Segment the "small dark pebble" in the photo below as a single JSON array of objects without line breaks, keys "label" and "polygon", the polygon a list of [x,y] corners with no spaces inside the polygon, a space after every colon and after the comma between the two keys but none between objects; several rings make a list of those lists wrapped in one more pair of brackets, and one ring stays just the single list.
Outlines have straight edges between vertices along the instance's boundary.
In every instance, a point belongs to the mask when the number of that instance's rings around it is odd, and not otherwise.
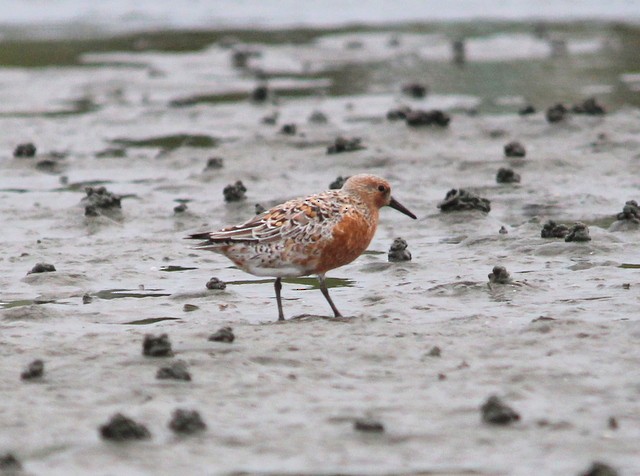
[{"label": "small dark pebble", "polygon": [[423,98],[426,96],[428,89],[424,84],[419,83],[409,83],[402,86],[402,91],[404,94],[414,98]]},{"label": "small dark pebble", "polygon": [[97,152],[93,155],[97,158],[124,158],[127,154],[126,149],[122,148],[114,147],[110,147]]},{"label": "small dark pebble", "polygon": [[320,124],[324,124],[328,122],[328,118],[327,117],[323,112],[316,110],[312,112],[313,113],[309,116],[308,121],[311,123]]},{"label": "small dark pebble", "polygon": [[211,157],[207,159],[207,162],[205,167],[205,171],[212,170],[220,169],[223,167],[224,163],[224,159],[221,157]]},{"label": "small dark pebble", "polygon": [[195,410],[176,409],[173,413],[168,426],[173,432],[183,434],[193,434],[205,430],[206,426],[199,413]]},{"label": "small dark pebble", "polygon": [[630,289],[630,283],[623,283],[622,286],[622,288],[626,290]]},{"label": "small dark pebble", "polygon": [[226,289],[226,285],[227,286],[225,282],[216,277],[212,277],[206,284],[206,288],[210,290],[222,290]]},{"label": "small dark pebble", "polygon": [[457,39],[452,42],[453,60],[454,64],[456,64],[460,66],[464,64],[466,60],[466,51],[464,39]]},{"label": "small dark pebble", "polygon": [[525,148],[520,142],[514,141],[510,142],[504,146],[504,153],[506,157],[526,157],[526,152]]},{"label": "small dark pebble", "polygon": [[235,336],[233,332],[231,327],[222,327],[213,334],[207,339],[210,341],[231,343],[235,340]]},{"label": "small dark pebble", "polygon": [[501,226],[501,227],[498,232],[500,233],[498,234],[508,234],[508,231],[505,226]]},{"label": "small dark pebble", "polygon": [[11,453],[6,453],[1,455],[0,456],[0,473],[6,474],[10,474],[22,471],[22,465],[20,461]]},{"label": "small dark pebble", "polygon": [[86,207],[85,205],[85,216],[91,217],[95,217],[100,216],[100,214],[95,206],[91,205],[87,205]]},{"label": "small dark pebble", "polygon": [[597,115],[604,115],[605,111],[604,107],[597,103],[596,98],[589,98],[579,104],[574,105],[572,108],[572,112],[576,114]]},{"label": "small dark pebble", "polygon": [[511,169],[507,168],[500,168],[497,173],[496,178],[496,183],[519,183],[521,179],[520,175],[516,173]]},{"label": "small dark pebble", "polygon": [[158,369],[156,376],[157,379],[171,379],[189,381],[192,379],[190,374],[185,363],[181,361],[173,362],[170,366]]},{"label": "small dark pebble", "polygon": [[188,304],[184,304],[183,309],[184,312],[191,312],[195,311],[199,309],[199,306],[192,304],[186,303]]},{"label": "small dark pebble", "polygon": [[233,52],[231,56],[231,62],[235,68],[244,68],[247,66],[247,62],[250,56],[248,51],[239,50]]},{"label": "small dark pebble", "polygon": [[85,304],[89,304],[93,301],[93,297],[88,293],[85,293],[82,297],[82,303]]},{"label": "small dark pebble", "polygon": [[38,379],[42,377],[44,373],[44,363],[41,359],[36,359],[30,363],[26,369],[21,373],[21,379],[24,380]]},{"label": "small dark pebble", "polygon": [[186,203],[182,203],[174,207],[173,211],[177,214],[183,213],[186,211],[188,207]]},{"label": "small dark pebble", "polygon": [[569,233],[565,237],[565,242],[570,242],[574,241],[579,242],[585,242],[591,240],[588,227],[583,223],[577,222],[569,229]]},{"label": "small dark pebble", "polygon": [[563,224],[558,224],[554,221],[550,220],[544,224],[541,233],[541,238],[565,238],[569,233],[569,227]]},{"label": "small dark pebble", "polygon": [[38,263],[26,274],[33,274],[51,272],[55,272],[56,270],[55,266],[51,264],[45,263]]},{"label": "small dark pebble", "polygon": [[408,245],[406,241],[399,237],[394,239],[393,243],[392,243],[388,252],[388,262],[396,262],[409,261],[412,259],[412,255],[408,249]]},{"label": "small dark pebble", "polygon": [[294,123],[290,123],[288,124],[284,124],[280,130],[280,133],[286,135],[295,135],[297,131],[297,127]]},{"label": "small dark pebble", "polygon": [[439,373],[438,376],[438,380],[442,381],[447,379],[447,378],[446,374],[442,373]]},{"label": "small dark pebble", "polygon": [[265,212],[266,210],[266,208],[259,203],[256,203],[255,206],[255,214],[258,215],[259,215]]},{"label": "small dark pebble", "polygon": [[261,53],[258,51],[245,49],[234,50],[231,56],[231,60],[234,67],[241,69],[247,67],[248,60],[253,57],[260,57]]},{"label": "small dark pebble", "polygon": [[462,189],[451,189],[446,195],[444,200],[438,204],[438,208],[443,212],[471,210],[479,210],[487,213],[490,212],[490,201],[477,195]]},{"label": "small dark pebble", "polygon": [[512,282],[511,278],[508,272],[505,267],[501,266],[495,266],[492,271],[488,276],[490,283],[503,284],[508,284]]},{"label": "small dark pebble", "polygon": [[441,357],[441,349],[437,346],[435,346],[431,348],[428,354],[429,356],[434,357]]},{"label": "small dark pebble", "polygon": [[451,120],[450,116],[444,112],[440,110],[422,111],[424,110],[412,110],[407,113],[405,118],[407,125],[414,127],[436,125],[442,127],[447,127]]},{"label": "small dark pebble", "polygon": [[396,48],[400,46],[401,44],[401,42],[400,37],[393,35],[395,36],[390,37],[387,42],[387,46],[391,48]]},{"label": "small dark pebble", "polygon": [[566,39],[562,38],[557,38],[550,37],[551,57],[564,57],[568,56],[568,52],[567,43]]},{"label": "small dark pebble", "polygon": [[381,433],[385,431],[384,427],[382,423],[378,421],[366,418],[360,419],[361,418],[354,420],[354,428],[356,431],[374,433]]},{"label": "small dark pebble", "polygon": [[546,114],[546,120],[550,123],[556,123],[562,121],[565,117],[568,111],[564,105],[559,103],[547,109]]},{"label": "small dark pebble", "polygon": [[143,346],[143,355],[153,357],[170,357],[174,355],[172,349],[170,341],[167,334],[163,334],[159,336],[155,336],[148,334],[144,337]]},{"label": "small dark pebble", "polygon": [[239,180],[234,184],[227,185],[223,190],[223,193],[225,201],[230,202],[243,200],[245,197],[245,193],[247,190],[242,181]]},{"label": "small dark pebble", "polygon": [[536,110],[534,106],[530,105],[526,105],[518,111],[518,114],[522,116],[533,114],[537,111]]},{"label": "small dark pebble", "polygon": [[340,176],[338,176],[334,181],[329,184],[329,188],[332,189],[341,189],[346,181],[349,179],[349,176],[344,177]]},{"label": "small dark pebble", "polygon": [[266,85],[259,85],[261,86],[257,86],[252,92],[251,95],[251,99],[255,102],[265,102],[268,97],[269,91]]},{"label": "small dark pebble", "polygon": [[620,427],[619,426],[617,419],[615,417],[611,416],[608,420],[608,428],[612,430],[616,430]]},{"label": "small dark pebble", "polygon": [[364,149],[366,148],[361,144],[361,139],[356,137],[349,139],[340,136],[335,139],[333,144],[327,147],[327,154],[334,154],[347,152],[351,152]]},{"label": "small dark pebble", "polygon": [[534,323],[539,322],[545,322],[554,321],[557,319],[547,316],[540,316],[536,318],[535,318],[530,322]]},{"label": "small dark pebble", "polygon": [[616,218],[619,220],[630,220],[640,224],[640,207],[639,209],[638,204],[635,200],[631,200],[626,202],[623,208],[623,211],[617,214]]},{"label": "small dark pebble", "polygon": [[106,210],[121,209],[121,197],[112,193],[107,191],[105,187],[101,186],[97,187],[89,187],[91,186],[85,188],[86,195],[80,202],[85,204],[85,216],[95,216],[99,215],[99,210]]},{"label": "small dark pebble", "polygon": [[393,121],[398,120],[405,120],[407,116],[411,112],[411,108],[407,106],[403,106],[396,109],[392,109],[387,112],[386,116],[387,120]]},{"label": "small dark pebble", "polygon": [[270,125],[275,125],[277,122],[279,117],[279,113],[278,112],[274,112],[272,113],[262,117],[261,121],[263,124]]},{"label": "small dark pebble", "polygon": [[520,415],[504,403],[496,396],[490,396],[486,402],[481,406],[482,420],[487,423],[498,425],[506,425],[520,420]]},{"label": "small dark pebble", "polygon": [[358,40],[351,40],[347,42],[344,44],[345,49],[361,49],[364,47],[364,43],[362,41]]},{"label": "small dark pebble", "polygon": [[17,158],[30,158],[35,156],[37,149],[33,143],[24,143],[16,146],[12,155]]},{"label": "small dark pebble", "polygon": [[38,161],[35,166],[38,170],[45,172],[52,173],[59,173],[61,170],[61,161],[54,159],[44,159]]},{"label": "small dark pebble", "polygon": [[137,439],[147,439],[151,437],[151,434],[145,426],[137,423],[133,420],[119,413],[111,417],[108,423],[100,426],[100,433],[103,439],[114,441],[121,441]]},{"label": "small dark pebble", "polygon": [[589,469],[588,469],[579,476],[618,476],[619,473],[613,468],[605,463],[599,462],[593,462]]}]

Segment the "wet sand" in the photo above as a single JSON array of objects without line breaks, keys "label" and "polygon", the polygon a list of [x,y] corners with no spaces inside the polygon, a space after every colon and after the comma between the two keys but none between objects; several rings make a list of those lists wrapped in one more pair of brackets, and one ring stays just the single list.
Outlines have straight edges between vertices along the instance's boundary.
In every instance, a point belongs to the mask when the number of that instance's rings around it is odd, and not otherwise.
[{"label": "wet sand", "polygon": [[[401,31],[401,49],[382,47],[394,35],[352,31],[327,35],[297,48],[285,43],[262,45],[254,67],[233,68],[230,49],[219,45],[193,52],[116,52],[86,54],[80,65],[39,69],[0,69],[5,84],[0,121],[0,219],[3,224],[0,293],[0,454],[12,452],[28,474],[477,474],[482,475],[581,474],[595,461],[604,461],[626,476],[639,472],[640,354],[638,225],[613,223],[627,200],[640,200],[640,112],[634,105],[633,76],[621,83],[601,71],[595,85],[560,83],[564,86],[545,95],[540,84],[534,96],[501,94],[498,87],[465,88],[481,72],[497,68],[573,68],[606,60],[608,53],[597,36],[578,39],[562,64],[537,55],[534,40],[526,37],[533,58],[483,60],[469,42],[467,66],[452,66],[448,40]],[[219,255],[190,250],[186,234],[242,221],[255,213],[255,203],[268,207],[283,200],[324,190],[337,178],[364,172],[387,177],[397,199],[419,216],[417,222],[387,208],[368,252],[351,264],[328,274],[332,297],[346,319],[334,319],[313,278],[285,281],[283,293],[286,322],[278,323],[272,282],[242,273]],[[569,107],[599,85],[606,116],[570,115],[551,125],[544,110],[561,100]],[[150,439],[119,443],[101,440],[99,428],[118,412],[147,427]],[[404,105],[423,110],[443,109],[452,117],[449,126],[410,127],[403,121],[387,121],[386,112]],[[446,73],[459,89],[450,92],[431,77],[426,98],[410,98],[400,91],[425,64]],[[490,201],[491,210],[442,213],[437,207],[449,190],[462,188]],[[503,427],[483,423],[480,407],[494,394],[520,414],[520,420]],[[541,238],[540,231],[549,219],[570,226],[579,221],[588,225],[591,242]],[[85,186],[102,187],[121,197],[121,206],[86,216]],[[198,410],[207,430],[183,437],[168,427],[175,409]],[[145,335],[168,335],[173,356],[151,357],[141,354]],[[192,380],[156,379],[157,370],[183,360]],[[405,239],[413,260],[389,263],[386,253],[396,237]],[[267,75],[270,95],[265,102],[251,102],[257,68]],[[362,150],[327,155],[337,136],[361,139]],[[223,188],[240,180],[247,189],[244,201],[224,202]],[[44,376],[21,381],[20,375],[35,358],[44,360]],[[496,184],[496,172],[506,166],[521,176],[520,183]],[[506,54],[523,39],[507,35],[489,45]],[[499,264],[509,270],[510,282],[489,284],[488,274]],[[526,157],[505,157],[504,146],[516,140],[526,147]],[[233,329],[233,343],[210,341],[209,336],[226,325]],[[16,145],[33,141],[36,157],[12,157]],[[382,424],[383,431],[359,431],[358,418]],[[398,75],[413,53],[422,58],[411,74]],[[56,271],[26,274],[38,263],[54,264]],[[533,100],[537,113],[519,117],[517,110]],[[212,276],[227,282],[226,289],[206,289]],[[307,120],[316,110],[328,117],[326,124]],[[205,168],[210,157],[222,157],[222,168]],[[294,123],[295,134],[280,134],[281,126]],[[389,78],[385,64],[394,64],[395,79]],[[275,125],[261,121],[276,112]],[[629,64],[615,74],[632,73]],[[592,57],[579,52],[594,46]]]}]

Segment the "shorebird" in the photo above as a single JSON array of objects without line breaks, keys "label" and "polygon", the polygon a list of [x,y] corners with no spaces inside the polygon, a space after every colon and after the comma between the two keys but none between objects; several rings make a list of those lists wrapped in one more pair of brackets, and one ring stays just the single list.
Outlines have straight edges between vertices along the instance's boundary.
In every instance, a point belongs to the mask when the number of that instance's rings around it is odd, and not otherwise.
[{"label": "shorebird", "polygon": [[340,190],[332,190],[302,198],[290,200],[274,207],[241,224],[219,230],[190,234],[187,239],[203,240],[195,249],[207,250],[223,254],[242,270],[253,275],[275,277],[274,285],[278,311],[278,320],[284,320],[281,296],[282,278],[317,275],[321,291],[336,317],[343,317],[330,297],[325,280],[325,272],[352,262],[366,250],[376,231],[380,207],[389,206],[414,219],[415,215],[391,196],[391,187],[386,180],[372,175],[362,174],[350,177]]}]

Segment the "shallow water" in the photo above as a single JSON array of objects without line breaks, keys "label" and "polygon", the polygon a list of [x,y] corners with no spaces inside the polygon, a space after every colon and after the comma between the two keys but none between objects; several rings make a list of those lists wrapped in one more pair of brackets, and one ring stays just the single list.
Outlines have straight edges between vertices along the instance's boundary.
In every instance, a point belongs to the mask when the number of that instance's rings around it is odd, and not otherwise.
[{"label": "shallow water", "polygon": [[[640,472],[639,440],[639,230],[609,231],[626,200],[639,199],[640,117],[637,87],[639,31],[633,27],[600,23],[553,25],[541,36],[528,24],[488,23],[303,30],[275,33],[236,31],[236,49],[250,48],[262,53],[240,69],[231,65],[232,48],[215,43],[230,32],[176,32],[87,41],[18,42],[3,50],[5,67],[0,69],[0,217],[4,237],[0,265],[0,398],[0,453],[11,450],[33,474],[336,474],[579,474],[594,460],[605,460],[626,475]],[[271,281],[249,276],[218,255],[191,250],[183,238],[190,232],[236,223],[253,215],[255,202],[265,206],[325,189],[336,178],[362,172],[384,176],[393,184],[395,197],[419,216],[417,222],[386,208],[369,252],[351,264],[329,273],[332,298],[348,319],[334,320],[312,277],[285,281],[283,292],[287,322],[278,325]],[[144,334],[169,333],[177,359],[186,361],[193,376],[191,383],[155,380],[155,371],[169,360],[140,355]],[[98,427],[120,411],[147,425],[153,436],[149,442],[111,445],[99,439]],[[387,110],[402,105],[449,110],[453,119],[448,129],[414,128],[384,119]],[[121,214],[85,218],[82,201],[85,185],[102,185],[123,197]],[[547,124],[542,110],[560,100],[570,105],[594,94],[610,113],[603,117],[572,115],[561,124]],[[491,212],[440,213],[436,206],[450,188],[467,188],[491,200]],[[479,407],[491,393],[500,395],[521,414],[522,421],[506,429],[481,424]],[[174,408],[197,408],[210,428],[200,436],[178,439],[166,426]],[[593,241],[577,244],[539,238],[546,220],[588,223]],[[361,138],[366,150],[327,156],[326,148],[338,135]],[[386,252],[397,235],[407,240],[413,261],[388,264]],[[259,70],[277,96],[263,105],[248,101]],[[35,357],[45,360],[45,378],[40,382],[20,382],[19,373]],[[387,430],[380,435],[355,432],[352,421],[365,415],[380,420]],[[245,202],[225,204],[221,190],[239,179],[249,188]],[[402,83],[418,80],[428,83],[432,90],[421,101],[400,95]],[[462,67],[451,62],[451,39],[466,36],[468,61]],[[487,276],[495,265],[506,265],[515,283],[489,286]],[[523,177],[519,185],[496,185],[498,168],[511,167]],[[209,342],[206,337],[225,324],[237,334],[234,344]],[[502,146],[515,139],[528,149],[525,159],[505,159]],[[36,158],[12,158],[13,147],[30,140],[39,148]],[[11,60],[10,49],[39,52],[20,65]],[[228,283],[224,291],[208,291],[204,284],[214,275]],[[39,261],[56,265],[55,273],[26,274]],[[540,112],[523,118],[514,113],[530,100]],[[559,36],[566,41],[567,51],[554,56],[550,41]],[[208,157],[223,157],[223,169],[204,171]],[[277,133],[282,125],[293,122],[299,127],[294,137]],[[307,121],[316,109],[328,116],[326,125]],[[262,124],[262,117],[278,112],[277,125]],[[441,358],[428,355],[433,346],[442,348]],[[183,214],[172,211],[180,202],[189,206]],[[619,429],[607,427],[609,417],[617,418]],[[54,164],[36,166],[48,156]]]}]

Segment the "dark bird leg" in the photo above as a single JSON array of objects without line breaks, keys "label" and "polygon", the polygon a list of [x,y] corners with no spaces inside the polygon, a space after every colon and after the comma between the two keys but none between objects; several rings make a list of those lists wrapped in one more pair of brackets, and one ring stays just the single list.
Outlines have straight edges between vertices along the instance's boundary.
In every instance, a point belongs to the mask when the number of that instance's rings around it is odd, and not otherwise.
[{"label": "dark bird leg", "polygon": [[283,322],[284,318],[284,317],[281,298],[281,292],[282,286],[280,277],[277,277],[274,283],[275,292],[277,301],[278,311],[278,316],[279,314],[278,320]]},{"label": "dark bird leg", "polygon": [[333,302],[329,294],[325,281],[324,274],[318,274],[317,277],[319,281],[321,291],[323,295],[331,307],[334,313],[334,317],[343,317]]}]

